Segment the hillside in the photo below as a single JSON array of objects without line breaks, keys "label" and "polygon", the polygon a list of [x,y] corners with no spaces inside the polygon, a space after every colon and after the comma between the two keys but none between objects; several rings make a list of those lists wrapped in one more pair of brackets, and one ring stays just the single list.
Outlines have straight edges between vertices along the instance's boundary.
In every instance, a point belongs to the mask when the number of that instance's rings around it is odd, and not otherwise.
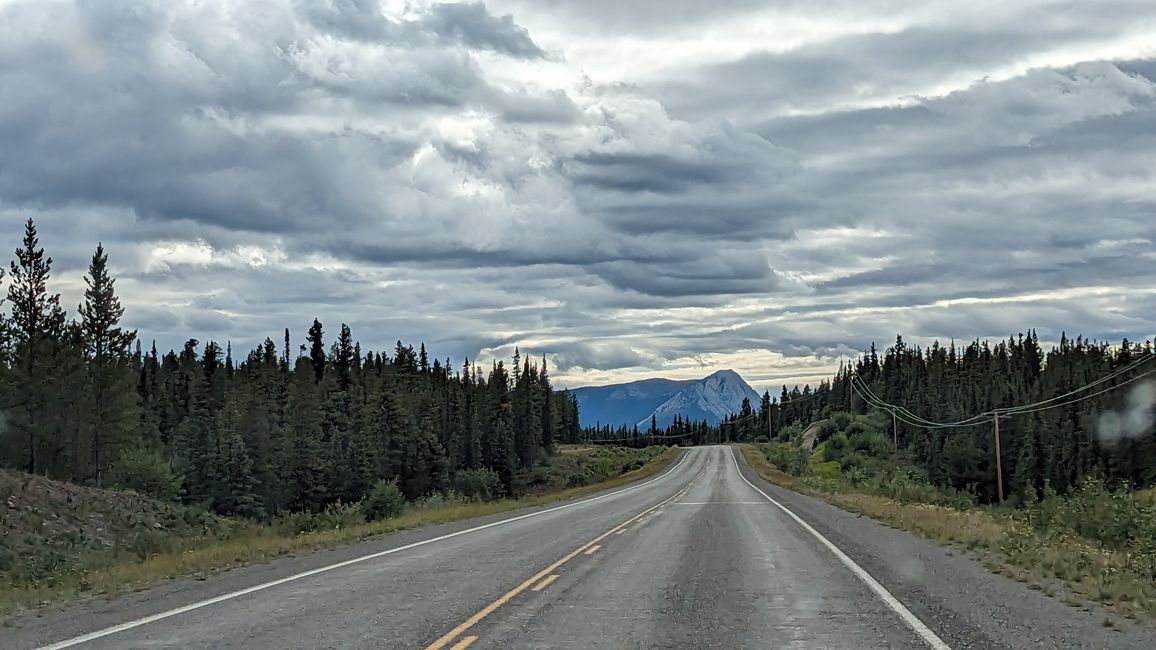
[{"label": "hillside", "polygon": [[243,522],[217,517],[202,510],[158,501],[132,492],[85,487],[8,470],[0,471],[0,585],[26,588],[51,587],[57,582],[74,578],[87,570],[121,560],[139,560],[160,552],[171,552],[197,547],[210,540],[226,539],[250,525]]},{"label": "hillside", "polygon": [[677,416],[694,421],[705,421],[715,425],[730,414],[738,412],[744,398],[750,399],[753,408],[757,408],[760,397],[734,370],[720,370],[702,379],[690,380],[651,379],[621,384],[576,388],[571,391],[577,399],[582,423],[587,426],[600,425],[649,427],[652,415],[660,428],[668,427]]}]

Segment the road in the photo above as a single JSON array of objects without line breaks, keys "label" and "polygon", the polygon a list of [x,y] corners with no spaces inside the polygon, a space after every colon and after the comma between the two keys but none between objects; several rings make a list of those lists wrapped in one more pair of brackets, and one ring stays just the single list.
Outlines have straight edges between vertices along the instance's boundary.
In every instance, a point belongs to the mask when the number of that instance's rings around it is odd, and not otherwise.
[{"label": "road", "polygon": [[[1091,623],[1050,646],[1048,636],[1063,631],[1036,612],[1038,595],[1011,582],[990,590],[990,581],[1002,579],[958,564],[945,579],[924,568],[912,577],[907,554],[942,554],[942,548],[917,546],[866,552],[816,514],[809,525],[784,503],[789,496],[758,480],[734,449],[719,446],[692,449],[658,478],[582,501],[394,535],[376,543],[224,574],[203,582],[188,581],[102,604],[67,607],[5,630],[3,647],[154,648],[417,648],[455,650],[493,648],[852,648],[1129,647],[1127,634],[1101,641]],[[1027,620],[1050,630],[1019,629],[984,613],[1015,605],[1018,600]],[[944,556],[943,563],[972,561]],[[919,562],[941,562],[930,555]],[[862,565],[851,554],[871,561]]]}]

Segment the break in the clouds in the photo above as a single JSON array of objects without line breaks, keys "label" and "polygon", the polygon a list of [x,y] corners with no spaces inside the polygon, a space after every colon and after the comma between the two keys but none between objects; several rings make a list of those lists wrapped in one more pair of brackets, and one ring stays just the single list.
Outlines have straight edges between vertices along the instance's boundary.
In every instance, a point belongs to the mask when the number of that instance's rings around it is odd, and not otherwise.
[{"label": "break in the clouds", "polygon": [[561,384],[576,385],[658,375],[689,377],[732,366],[760,386],[815,380],[874,341],[1002,337],[1034,326],[1045,341],[1064,331],[1109,339],[1153,337],[1156,306],[1156,8],[1147,0],[984,2],[636,2],[577,0],[496,0],[464,3],[378,0],[0,0],[0,244],[15,249],[22,219],[34,217],[56,265],[54,283],[70,305],[79,301],[84,264],[99,240],[109,249],[131,325],[166,349],[194,336],[249,347],[289,326],[298,340],[315,316],[333,333],[345,321],[369,348],[424,340],[438,356],[487,360],[521,350],[546,357]]}]

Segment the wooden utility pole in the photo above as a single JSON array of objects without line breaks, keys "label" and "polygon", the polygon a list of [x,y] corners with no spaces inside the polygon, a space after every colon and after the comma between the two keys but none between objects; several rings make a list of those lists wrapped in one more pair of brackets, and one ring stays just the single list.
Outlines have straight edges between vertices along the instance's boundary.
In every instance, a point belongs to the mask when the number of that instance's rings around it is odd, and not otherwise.
[{"label": "wooden utility pole", "polygon": [[994,436],[995,450],[996,470],[997,492],[999,501],[1002,505],[1004,501],[1004,494],[1002,472],[1001,447],[1000,444],[1000,429],[999,425],[1000,417],[997,412],[994,419]]},{"label": "wooden utility pole", "polygon": [[893,453],[897,453],[898,449],[897,434],[897,417],[895,412],[893,409],[892,413],[893,417]]}]

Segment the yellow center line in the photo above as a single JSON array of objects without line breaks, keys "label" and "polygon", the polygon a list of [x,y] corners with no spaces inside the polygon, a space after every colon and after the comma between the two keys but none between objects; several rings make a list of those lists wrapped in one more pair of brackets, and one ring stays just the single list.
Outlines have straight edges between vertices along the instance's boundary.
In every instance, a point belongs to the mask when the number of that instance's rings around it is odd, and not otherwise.
[{"label": "yellow center line", "polygon": [[536,592],[540,592],[560,577],[558,574],[552,574],[543,580],[533,587],[532,591]]},{"label": "yellow center line", "polygon": [[587,550],[585,551],[585,555],[592,555],[602,548],[601,545],[594,545]]},{"label": "yellow center line", "polygon": [[[459,636],[522,592],[541,581],[561,566],[599,543],[607,537],[615,533],[648,514],[683,495],[690,486],[689,482],[685,488],[671,497],[651,507],[609,530],[564,556],[491,603],[426,647],[425,650],[441,650]],[[460,650],[456,644],[449,650]],[[695,476],[691,483],[699,477]]]},{"label": "yellow center line", "polygon": [[470,636],[462,638],[459,642],[452,646],[451,650],[464,650],[475,641],[477,640],[478,636]]}]

